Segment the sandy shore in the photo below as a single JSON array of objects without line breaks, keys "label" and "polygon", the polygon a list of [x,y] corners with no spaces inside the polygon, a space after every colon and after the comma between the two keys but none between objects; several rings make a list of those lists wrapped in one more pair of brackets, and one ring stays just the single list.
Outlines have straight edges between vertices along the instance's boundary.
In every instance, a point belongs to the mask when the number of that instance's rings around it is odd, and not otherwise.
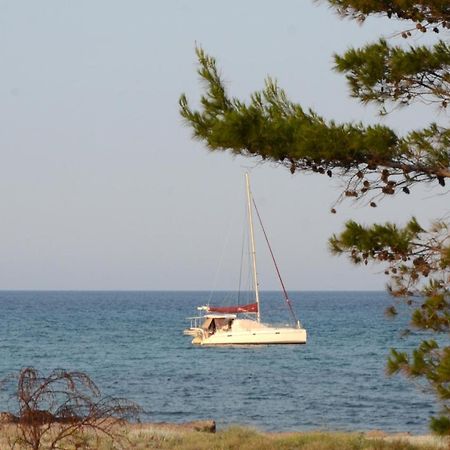
[{"label": "sandy shore", "polygon": [[379,430],[365,432],[364,436],[369,439],[382,439],[389,442],[398,441],[404,441],[415,445],[422,446],[433,446],[437,448],[441,448],[450,449],[450,442],[449,438],[444,438],[437,436],[429,434],[425,435],[412,435],[409,433],[386,433]]}]

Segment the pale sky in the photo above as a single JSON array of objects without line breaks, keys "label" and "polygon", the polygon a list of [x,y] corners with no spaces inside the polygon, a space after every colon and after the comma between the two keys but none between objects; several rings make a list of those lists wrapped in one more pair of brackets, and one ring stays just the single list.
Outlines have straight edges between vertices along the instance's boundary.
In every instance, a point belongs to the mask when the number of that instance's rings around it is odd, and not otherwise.
[{"label": "pale sky", "polygon": [[[404,223],[413,213],[427,225],[430,218],[441,216],[449,198],[436,195],[443,190],[415,190],[414,195],[385,200],[377,210],[345,202],[334,216],[328,212],[339,191],[337,183],[325,177],[297,174],[293,176],[286,169],[220,153],[209,153],[202,143],[193,141],[178,112],[178,97],[184,91],[195,105],[201,93],[194,51],[196,43],[216,58],[231,94],[245,99],[262,86],[266,76],[276,77],[291,99],[337,121],[362,120],[366,123],[381,121],[373,108],[364,107],[349,97],[344,77],[332,72],[332,54],[401,30],[404,25],[380,19],[369,20],[364,26],[338,18],[325,2],[256,0],[222,2],[207,0],[125,1],[103,0],[0,1],[0,56],[2,63],[0,90],[0,194],[1,216],[0,250],[0,289],[124,289],[183,290],[236,289],[236,269],[239,264],[244,165],[251,168],[253,190],[289,290],[383,289],[386,280],[379,267],[355,268],[345,259],[330,256],[326,239],[351,217],[366,222],[389,220]],[[404,131],[444,117],[434,109],[422,107],[393,114],[382,122]],[[262,289],[276,289],[267,258],[262,250],[259,265]],[[215,275],[223,252],[222,269]]]}]

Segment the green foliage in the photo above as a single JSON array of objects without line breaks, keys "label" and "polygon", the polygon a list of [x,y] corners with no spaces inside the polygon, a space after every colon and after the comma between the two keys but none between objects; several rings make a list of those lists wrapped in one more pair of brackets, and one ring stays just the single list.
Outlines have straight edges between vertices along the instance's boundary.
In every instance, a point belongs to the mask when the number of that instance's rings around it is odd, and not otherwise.
[{"label": "green foliage", "polygon": [[417,380],[426,381],[433,391],[439,398],[443,406],[442,414],[439,418],[431,417],[430,428],[438,434],[448,435],[450,426],[450,386],[449,382],[450,378],[450,350],[448,346],[441,348],[435,340],[425,340],[413,352],[411,356],[403,352],[392,350],[391,355],[388,361],[387,370],[389,374],[394,374],[400,372],[407,376]]},{"label": "green foliage", "polygon": [[403,105],[407,105],[416,99],[424,101],[438,101],[445,109],[449,100],[449,90],[450,46],[441,40],[431,48],[424,46],[410,47],[406,50],[399,46],[390,46],[385,39],[380,39],[378,43],[368,45],[361,49],[350,49],[343,56],[335,55],[335,69],[340,72],[345,73],[351,89],[352,95],[359,98],[365,103],[371,101],[383,103],[387,100],[396,101]]},{"label": "green foliage", "polygon": [[[293,174],[297,169],[331,175],[335,171],[346,183],[345,196],[360,197],[368,193],[391,195],[403,191],[409,194],[409,188],[416,183],[434,180],[445,185],[445,178],[450,176],[450,131],[434,124],[400,138],[391,128],[380,125],[365,126],[361,123],[339,123],[328,121],[310,109],[306,110],[288,99],[285,92],[271,79],[266,80],[265,89],[252,94],[250,102],[246,103],[228,95],[218,72],[215,59],[207,55],[201,48],[196,48],[199,65],[198,73],[205,83],[206,89],[200,100],[201,110],[193,110],[184,94],[180,99],[180,114],[192,128],[194,137],[204,141],[211,150],[227,150],[235,154],[255,157],[287,166]],[[366,100],[376,96],[385,63],[385,58],[377,47],[370,51],[370,58],[361,50],[351,50],[348,57],[336,57],[339,70],[352,72],[348,77],[355,93],[364,90],[363,96]]]},{"label": "green foliage", "polygon": [[398,256],[401,257],[407,255],[413,245],[412,240],[417,238],[423,230],[414,217],[403,229],[399,229],[395,224],[387,223],[382,225],[376,224],[370,227],[365,227],[353,221],[347,222],[344,231],[340,234],[339,238],[334,235],[330,240],[330,248],[333,253],[337,254],[342,253],[345,249],[352,248],[352,256],[353,262],[358,263],[367,260],[369,256],[376,257],[381,260],[391,259]]},{"label": "green foliage", "polygon": [[[339,177],[344,185],[340,199],[370,197],[367,203],[376,208],[375,198],[387,195],[410,194],[413,185],[434,182],[444,188],[450,176],[450,127],[425,122],[424,127],[400,136],[388,127],[379,125],[367,126],[361,123],[341,123],[326,120],[315,112],[289,100],[286,94],[272,79],[268,79],[264,89],[252,94],[248,103],[229,96],[219,75],[215,60],[197,47],[200,76],[206,87],[198,109],[193,109],[184,94],[180,99],[180,113],[192,130],[194,137],[203,141],[209,149],[258,158],[285,166],[293,173],[297,171],[310,171]],[[390,278],[389,289],[393,296],[406,302],[411,308],[411,326],[424,333],[439,333],[440,340],[425,339],[410,355],[393,350],[388,363],[388,374],[401,373],[420,382],[431,390],[442,405],[442,418],[432,418],[431,428],[442,434],[450,434],[450,406],[449,402],[450,368],[449,345],[444,345],[450,330],[450,236],[447,219],[436,223],[427,231],[413,218],[403,228],[391,223],[364,226],[350,220],[341,233],[330,238],[330,249],[333,254],[347,254],[354,264],[367,264],[372,261],[385,265],[385,272]],[[386,114],[388,105],[395,107],[406,106],[419,101],[446,109],[450,99],[450,45],[448,40],[450,25],[450,8],[448,0],[391,0],[387,1],[365,0],[327,0],[340,15],[363,21],[370,15],[379,15],[410,23],[400,35],[407,40],[414,35],[431,32],[443,37],[433,45],[392,46],[385,38],[360,48],[351,48],[342,55],[335,55],[335,70],[346,75],[351,95],[366,103],[373,102],[381,106],[381,114]],[[389,315],[399,314],[393,305],[389,310]]]},{"label": "green foliage", "polygon": [[436,434],[441,435],[448,433],[448,431],[447,431],[450,427],[450,419],[449,417],[441,416],[443,417],[435,418],[431,418],[430,427]]},{"label": "green foliage", "polygon": [[389,19],[394,18],[413,21],[421,24],[424,22],[429,25],[443,29],[450,26],[450,11],[447,0],[427,0],[423,1],[405,0],[391,0],[387,1],[371,0],[328,0],[328,3],[344,16],[348,16],[361,21],[365,20],[369,15],[376,14],[387,16]]},{"label": "green foliage", "polygon": [[[411,326],[418,330],[427,333],[432,332],[443,333],[446,337],[450,331],[450,272],[449,255],[450,238],[447,224],[442,222],[437,223],[428,231],[424,230],[414,218],[403,229],[393,224],[375,225],[365,227],[352,221],[346,223],[344,231],[340,235],[331,237],[329,243],[331,251],[336,254],[347,254],[355,264],[375,261],[386,265],[385,273],[391,276],[390,292],[396,297],[405,298],[411,309]],[[430,426],[434,431],[444,434],[450,434],[450,428],[444,428],[450,416],[450,346],[441,347],[436,340],[428,339],[421,342],[411,355],[393,349],[387,365],[387,371],[390,375],[401,372],[406,376],[422,382],[423,387],[430,389],[438,398],[442,406],[442,418],[433,418]],[[391,307],[387,313],[395,315],[395,308]]]},{"label": "green foliage", "polygon": [[384,158],[390,152],[396,152],[397,140],[394,131],[382,126],[365,127],[361,124],[349,124],[337,125],[333,122],[328,123],[321,117],[311,111],[305,112],[300,106],[289,101],[284,93],[273,80],[268,79],[264,90],[253,94],[248,105],[234,98],[228,97],[217,70],[215,60],[198,48],[197,53],[200,64],[199,74],[207,84],[207,91],[201,98],[202,112],[192,110],[185,96],[180,98],[181,114],[193,128],[195,138],[204,139],[212,150],[221,149],[228,149],[237,154],[256,155],[279,162],[287,160],[304,161],[305,167],[324,163],[334,157],[335,163],[328,162],[327,166],[342,165],[350,166],[361,161]]}]

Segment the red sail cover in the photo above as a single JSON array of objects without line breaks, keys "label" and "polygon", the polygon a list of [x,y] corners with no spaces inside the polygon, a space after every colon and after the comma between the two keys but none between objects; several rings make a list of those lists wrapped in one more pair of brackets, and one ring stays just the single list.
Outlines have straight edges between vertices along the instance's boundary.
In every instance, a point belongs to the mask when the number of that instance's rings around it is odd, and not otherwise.
[{"label": "red sail cover", "polygon": [[209,312],[214,312],[227,314],[246,313],[255,313],[258,311],[258,307],[257,303],[253,303],[245,305],[237,306],[223,307],[219,307],[209,306],[208,309]]}]

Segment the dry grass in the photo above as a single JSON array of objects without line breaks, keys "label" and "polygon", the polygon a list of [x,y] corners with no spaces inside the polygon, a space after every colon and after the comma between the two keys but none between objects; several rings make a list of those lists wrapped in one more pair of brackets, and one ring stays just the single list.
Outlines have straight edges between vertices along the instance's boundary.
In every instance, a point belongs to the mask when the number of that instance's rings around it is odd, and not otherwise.
[{"label": "dry grass", "polygon": [[[89,432],[73,436],[70,440],[63,442],[59,448],[67,450],[114,450],[118,449],[127,450],[150,450],[154,449],[171,450],[289,450],[295,449],[308,450],[433,450],[450,449],[449,442],[433,438],[425,439],[419,437],[397,436],[367,436],[355,433],[338,433],[318,432],[296,433],[262,433],[248,428],[238,427],[232,427],[214,434],[191,431],[181,428],[146,424],[144,425],[125,425],[114,430],[123,437],[116,442],[105,436],[96,436]],[[8,425],[0,428],[0,450],[6,450],[10,449],[15,436],[15,425]],[[16,444],[14,450],[27,448]],[[44,444],[42,450],[47,449]]]}]

